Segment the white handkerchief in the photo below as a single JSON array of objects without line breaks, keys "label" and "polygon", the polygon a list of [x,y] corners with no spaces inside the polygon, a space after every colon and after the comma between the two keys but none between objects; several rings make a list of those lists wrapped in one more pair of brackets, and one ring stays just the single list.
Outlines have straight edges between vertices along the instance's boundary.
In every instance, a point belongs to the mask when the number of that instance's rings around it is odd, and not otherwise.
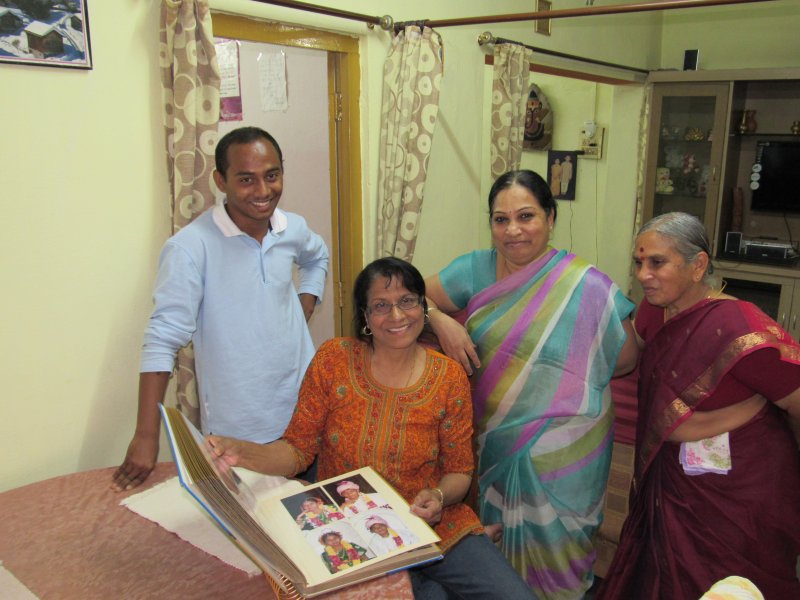
[{"label": "white handkerchief", "polygon": [[121,504],[143,517],[154,522],[188,542],[230,565],[246,572],[251,576],[260,574],[260,570],[220,529],[208,514],[188,493],[181,485],[176,476],[149,489],[122,500]]},{"label": "white handkerchief", "polygon": [[726,474],[731,470],[732,466],[729,441],[729,432],[724,433],[716,436],[693,442],[682,442],[680,449],[680,461],[686,474],[691,475],[698,475],[707,473]]},{"label": "white handkerchief", "polygon": [[[178,477],[174,477],[149,489],[122,500],[121,504],[145,518],[158,524],[193,545],[252,576],[260,574],[261,570],[232,542],[194,498],[181,486]],[[262,499],[281,490],[292,487],[302,489],[302,484],[295,480],[288,480],[282,477],[266,476],[243,469],[235,468],[236,472],[256,498]]]}]

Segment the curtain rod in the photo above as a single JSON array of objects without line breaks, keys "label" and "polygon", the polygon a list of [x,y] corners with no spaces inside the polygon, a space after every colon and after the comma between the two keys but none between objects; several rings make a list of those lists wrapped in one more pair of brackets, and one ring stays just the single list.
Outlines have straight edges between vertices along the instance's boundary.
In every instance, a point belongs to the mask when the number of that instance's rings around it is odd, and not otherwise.
[{"label": "curtain rod", "polygon": [[478,45],[483,46],[489,44],[509,43],[525,47],[530,49],[537,53],[569,59],[597,65],[646,74],[650,74],[649,70],[593,59],[533,46],[505,38],[497,38],[493,36],[491,32],[484,32],[478,36]]},{"label": "curtain rod", "polygon": [[256,2],[280,6],[336,17],[365,22],[371,27],[378,25],[384,30],[391,30],[394,26],[394,21],[391,16],[385,15],[381,17],[352,12],[293,0],[252,0]]},{"label": "curtain rod", "polygon": [[[475,17],[435,20],[423,20],[408,22],[431,27],[440,27],[521,21],[615,14],[736,4],[767,2],[775,0],[653,0],[653,1],[624,5],[602,6],[589,6],[580,8]],[[394,29],[403,24],[395,24],[392,16],[386,15],[381,17],[341,10],[294,0],[252,0],[255,2],[286,7],[299,10],[364,22],[370,27],[377,25],[387,31]]]},{"label": "curtain rod", "polygon": [[775,0],[663,0],[624,5],[602,6],[589,6],[582,8],[566,9],[525,13],[458,18],[426,21],[427,27],[440,27],[521,21],[615,14],[713,6],[774,1]]}]

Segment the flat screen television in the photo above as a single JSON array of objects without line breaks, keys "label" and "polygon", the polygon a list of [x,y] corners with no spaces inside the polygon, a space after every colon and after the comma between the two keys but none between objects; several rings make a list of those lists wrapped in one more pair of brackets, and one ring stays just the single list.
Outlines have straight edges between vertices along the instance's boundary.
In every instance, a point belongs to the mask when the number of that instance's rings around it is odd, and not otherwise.
[{"label": "flat screen television", "polygon": [[752,169],[750,186],[752,191],[751,210],[755,211],[789,213],[800,213],[800,140],[796,141],[761,141],[757,142],[755,162]]}]

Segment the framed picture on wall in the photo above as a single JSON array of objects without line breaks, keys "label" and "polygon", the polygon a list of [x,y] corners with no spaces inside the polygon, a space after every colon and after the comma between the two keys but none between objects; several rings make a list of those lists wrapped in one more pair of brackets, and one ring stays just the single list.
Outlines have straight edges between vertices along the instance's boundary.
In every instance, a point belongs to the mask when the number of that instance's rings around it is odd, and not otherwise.
[{"label": "framed picture on wall", "polygon": [[576,163],[577,165],[577,152],[573,151],[558,151],[550,150],[548,153],[548,164],[547,181],[554,198],[558,200],[575,200],[575,194],[577,174]]},{"label": "framed picture on wall", "polygon": [[66,0],[57,2],[49,0],[15,0],[15,3],[0,3],[0,62],[8,63],[81,69],[92,69],[88,15],[86,0]]},{"label": "framed picture on wall", "polygon": [[[535,31],[537,33],[549,36],[551,35],[551,19],[538,19],[535,23]],[[536,6],[537,12],[550,12],[552,9],[552,4],[551,0],[538,0]]]}]

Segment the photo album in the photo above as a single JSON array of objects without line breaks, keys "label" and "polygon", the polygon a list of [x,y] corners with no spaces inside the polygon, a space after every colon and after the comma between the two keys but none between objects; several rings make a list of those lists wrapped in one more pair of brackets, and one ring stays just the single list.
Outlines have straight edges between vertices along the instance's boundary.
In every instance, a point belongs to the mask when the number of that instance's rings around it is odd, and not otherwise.
[{"label": "photo album", "polygon": [[202,435],[177,408],[160,406],[181,484],[226,534],[267,576],[285,595],[311,597],[381,576],[399,570],[441,559],[443,554],[436,544],[440,539],[430,526],[411,512],[408,504],[395,489],[369,466],[309,485],[290,479],[259,496],[237,475],[236,470],[210,452]]}]

